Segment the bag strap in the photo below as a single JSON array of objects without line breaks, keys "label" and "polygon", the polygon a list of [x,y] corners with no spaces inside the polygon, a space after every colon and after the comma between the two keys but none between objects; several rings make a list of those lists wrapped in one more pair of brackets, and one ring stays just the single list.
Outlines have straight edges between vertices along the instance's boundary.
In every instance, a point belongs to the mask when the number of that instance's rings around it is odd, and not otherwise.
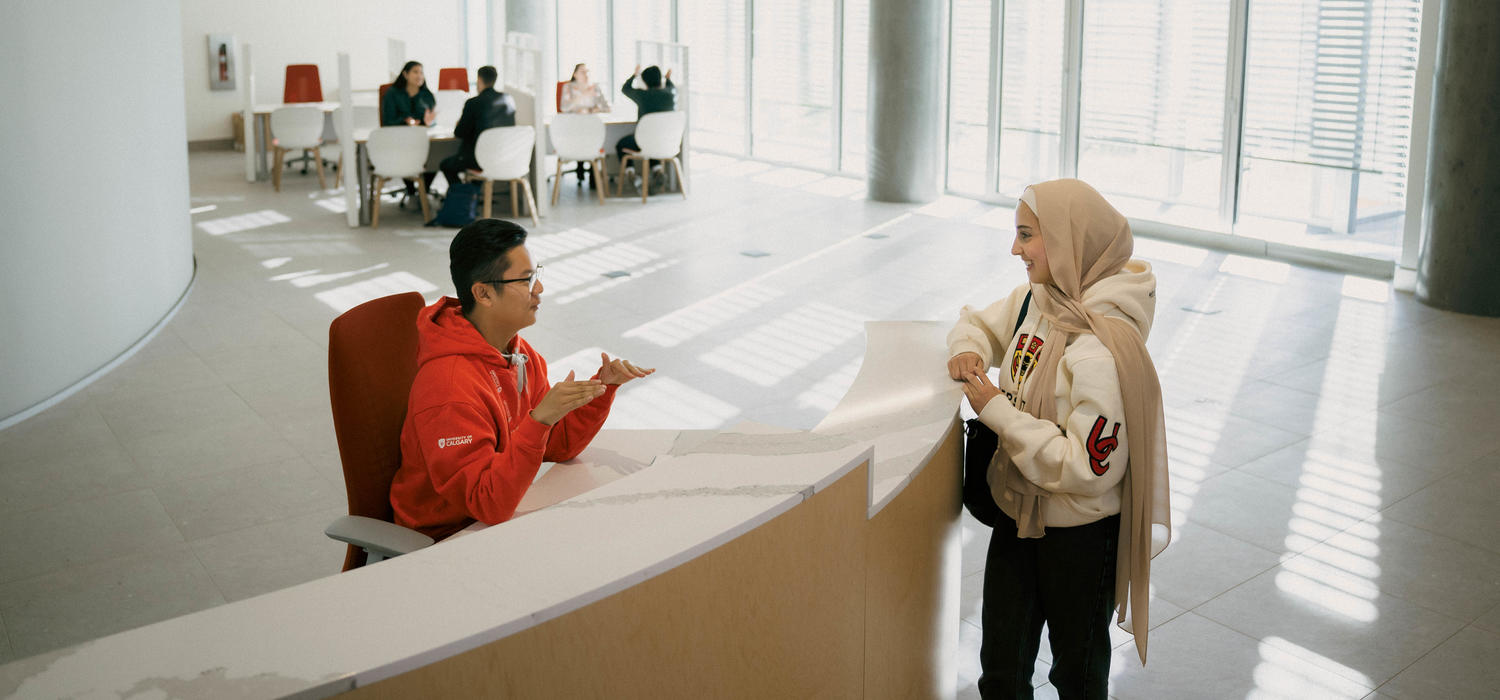
[{"label": "bag strap", "polygon": [[1019,313],[1014,327],[1012,333],[1012,338],[1021,326],[1027,314],[1032,297],[1032,291],[1028,290]]}]

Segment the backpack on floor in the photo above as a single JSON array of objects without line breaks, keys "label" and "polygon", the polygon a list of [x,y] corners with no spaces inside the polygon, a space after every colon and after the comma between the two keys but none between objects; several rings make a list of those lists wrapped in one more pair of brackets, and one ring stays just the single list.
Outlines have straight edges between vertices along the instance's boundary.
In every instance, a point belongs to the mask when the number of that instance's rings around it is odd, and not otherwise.
[{"label": "backpack on floor", "polygon": [[428,222],[427,226],[460,227],[465,226],[478,218],[480,210],[481,185],[469,183],[458,183],[449,186],[442,204],[432,221]]}]

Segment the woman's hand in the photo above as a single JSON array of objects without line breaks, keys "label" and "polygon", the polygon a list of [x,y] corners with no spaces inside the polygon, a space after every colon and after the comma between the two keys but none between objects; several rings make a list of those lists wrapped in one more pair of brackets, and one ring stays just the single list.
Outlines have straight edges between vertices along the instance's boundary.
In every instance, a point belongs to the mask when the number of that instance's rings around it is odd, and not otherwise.
[{"label": "woman's hand", "polygon": [[598,374],[600,380],[606,385],[620,385],[637,378],[642,378],[655,372],[655,368],[639,368],[626,360],[617,358],[612,360],[606,353],[601,353],[602,366]]},{"label": "woman's hand", "polygon": [[977,353],[971,352],[963,352],[951,358],[948,362],[948,370],[952,379],[962,381],[972,374],[983,372],[983,361]]},{"label": "woman's hand", "polygon": [[432,125],[435,121],[435,110],[432,108],[426,108],[423,121],[424,125]]},{"label": "woman's hand", "polygon": [[963,390],[972,408],[976,414],[981,413],[990,400],[1001,394],[1000,390],[991,382],[986,374],[982,372],[977,372],[967,376],[963,383]]}]

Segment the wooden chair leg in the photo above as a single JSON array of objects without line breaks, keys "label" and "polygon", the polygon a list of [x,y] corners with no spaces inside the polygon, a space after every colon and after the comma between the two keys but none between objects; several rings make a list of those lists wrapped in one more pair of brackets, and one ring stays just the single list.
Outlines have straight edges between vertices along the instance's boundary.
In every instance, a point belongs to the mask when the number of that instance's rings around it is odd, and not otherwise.
[{"label": "wooden chair leg", "polygon": [[336,187],[342,187],[342,178],[343,154],[341,149],[335,169],[335,177]]},{"label": "wooden chair leg", "polygon": [[559,199],[561,180],[563,172],[563,161],[560,157],[557,162],[557,168],[554,180],[554,185],[552,189],[552,193],[551,202],[552,206],[556,206]]},{"label": "wooden chair leg", "polygon": [[326,190],[327,188],[324,170],[323,168],[321,155],[319,146],[312,149],[312,155],[315,162],[316,168],[321,190]]},{"label": "wooden chair leg", "polygon": [[595,187],[601,205],[605,204],[605,199],[608,182],[607,174],[604,168],[604,158],[596,158],[593,162],[593,175]]},{"label": "wooden chair leg", "polygon": [[420,201],[420,205],[423,216],[424,224],[429,222],[432,218],[425,179],[420,173],[415,179],[419,191]]},{"label": "wooden chair leg", "polygon": [[281,173],[283,166],[284,155],[286,151],[277,145],[274,152],[272,177],[274,190],[280,192]]},{"label": "wooden chair leg", "polygon": [[492,189],[493,180],[485,179],[482,187],[483,207],[483,218],[492,218]]},{"label": "wooden chair leg", "polygon": [[519,214],[517,198],[518,190],[515,179],[507,182],[510,198],[510,218],[518,218]]},{"label": "wooden chair leg", "polygon": [[684,177],[679,157],[673,157],[671,161],[681,193],[686,200],[688,194],[686,182]]},{"label": "wooden chair leg", "polygon": [[375,176],[373,184],[372,208],[371,221],[372,229],[378,228],[381,205],[381,189],[386,179],[380,176]]},{"label": "wooden chair leg", "polygon": [[523,190],[525,204],[527,204],[530,217],[533,222],[534,227],[539,227],[539,220],[537,212],[536,202],[528,180],[524,178],[519,180]]},{"label": "wooden chair leg", "polygon": [[641,190],[642,202],[644,205],[647,201],[650,185],[651,174],[650,159],[643,157],[641,159]]},{"label": "wooden chair leg", "polygon": [[625,180],[625,173],[629,164],[630,157],[628,154],[620,158],[619,162],[619,166],[617,170],[617,184],[615,196],[619,197],[623,195],[623,187]]}]

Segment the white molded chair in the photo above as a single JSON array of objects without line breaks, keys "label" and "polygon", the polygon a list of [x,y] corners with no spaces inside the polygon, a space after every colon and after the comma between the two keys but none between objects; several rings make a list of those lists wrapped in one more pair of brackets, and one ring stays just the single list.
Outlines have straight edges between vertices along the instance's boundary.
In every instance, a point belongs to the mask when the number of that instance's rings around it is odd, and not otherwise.
[{"label": "white molded chair", "polygon": [[518,187],[523,191],[534,226],[539,226],[535,201],[527,176],[530,172],[536,132],[532,126],[491,127],[480,133],[475,146],[475,159],[482,172],[476,174],[470,170],[471,177],[483,178],[483,218],[491,218],[492,183],[496,181],[506,181],[510,183],[511,217],[518,217],[517,202]]},{"label": "white molded chair", "polygon": [[[549,129],[552,144],[557,156],[557,168],[552,195],[552,205],[557,205],[564,165],[576,162],[590,162],[595,175],[602,178],[604,171],[604,156],[603,147],[606,136],[606,127],[601,117],[595,114],[573,114],[561,113],[553,116]],[[599,200],[603,205],[607,184],[596,182]]]},{"label": "white molded chair", "polygon": [[326,182],[319,148],[322,142],[324,115],[321,109],[315,106],[284,106],[276,109],[269,115],[274,148],[273,185],[275,190],[279,191],[286,152],[310,149],[317,167],[320,188],[326,189]]},{"label": "white molded chair", "polygon": [[450,132],[454,129],[461,116],[465,102],[472,95],[462,90],[438,90],[435,94],[435,125],[443,127]]},{"label": "white molded chair", "polygon": [[410,178],[415,179],[420,192],[419,200],[425,222],[431,220],[431,215],[423,173],[429,150],[429,139],[426,126],[390,126],[378,128],[370,132],[367,144],[367,150],[374,175],[373,189],[374,197],[372,216],[372,228],[378,228],[380,207],[379,194],[385,181],[397,178]]},{"label": "white molded chair", "polygon": [[687,188],[679,158],[682,140],[686,124],[686,113],[682,111],[652,113],[642,116],[637,123],[635,137],[641,151],[628,154],[621,160],[616,195],[622,194],[626,170],[632,160],[640,161],[642,202],[647,201],[650,184],[649,160],[671,161],[682,195],[687,198]]},{"label": "white molded chair", "polygon": [[[353,110],[353,122],[354,138],[358,140],[375,129],[379,128],[379,111],[377,107],[364,105],[354,105]],[[333,123],[338,140],[342,141],[349,137],[342,132],[342,116],[343,106],[334,109],[333,116]],[[342,149],[340,148],[335,174],[335,183],[341,183],[341,175],[343,163]]]}]

